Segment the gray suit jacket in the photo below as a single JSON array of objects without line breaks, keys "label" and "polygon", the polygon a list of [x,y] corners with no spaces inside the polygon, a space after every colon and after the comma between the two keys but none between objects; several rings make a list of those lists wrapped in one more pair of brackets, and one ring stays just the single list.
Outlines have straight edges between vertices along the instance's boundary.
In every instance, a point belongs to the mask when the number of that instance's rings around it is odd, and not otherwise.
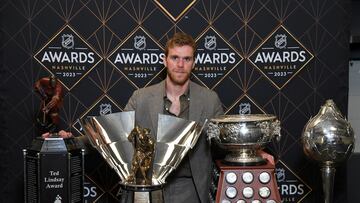
[{"label": "gray suit jacket", "polygon": [[[129,100],[124,111],[135,110],[136,123],[142,127],[150,128],[153,135],[156,135],[157,128],[158,114],[162,114],[164,109],[165,80],[157,84],[141,89],[135,91]],[[197,144],[189,153],[190,165],[196,189],[202,203],[209,203],[209,193],[211,162],[211,156],[209,144],[206,140],[206,135],[202,134],[199,139]],[[193,82],[190,82],[190,95],[189,118],[191,120],[203,123],[206,119],[210,119],[218,115],[224,114],[221,103],[216,93]]]}]

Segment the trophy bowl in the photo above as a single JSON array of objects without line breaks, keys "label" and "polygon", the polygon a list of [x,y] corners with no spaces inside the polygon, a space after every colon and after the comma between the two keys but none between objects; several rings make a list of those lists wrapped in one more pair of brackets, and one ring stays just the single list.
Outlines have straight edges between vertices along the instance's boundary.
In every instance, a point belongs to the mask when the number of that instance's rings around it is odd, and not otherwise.
[{"label": "trophy bowl", "polygon": [[335,166],[340,163],[344,161],[349,157],[353,150],[354,144],[354,132],[350,124],[342,115],[332,100],[327,100],[320,110],[318,114],[313,118],[308,121],[304,128],[302,136],[303,148],[304,152],[309,158],[317,161],[321,163],[321,165]]},{"label": "trophy bowl", "polygon": [[85,133],[91,144],[103,157],[112,168],[113,168],[120,178],[121,198],[120,202],[153,203],[163,203],[163,194],[162,190],[167,178],[179,165],[190,149],[194,147],[204,127],[198,122],[188,120],[168,115],[158,114],[158,120],[157,131],[156,135],[151,133],[150,129],[141,127],[135,124],[135,111],[128,111],[98,116],[90,116],[79,120]]},{"label": "trophy bowl", "polygon": [[225,115],[214,118],[210,120],[207,131],[209,139],[213,140],[220,148],[228,152],[224,160],[224,162],[237,165],[259,165],[266,164],[266,160],[259,155],[259,151],[264,148],[266,144],[270,142],[275,136],[279,141],[280,137],[280,123],[274,115],[266,114],[243,114],[239,115]]}]

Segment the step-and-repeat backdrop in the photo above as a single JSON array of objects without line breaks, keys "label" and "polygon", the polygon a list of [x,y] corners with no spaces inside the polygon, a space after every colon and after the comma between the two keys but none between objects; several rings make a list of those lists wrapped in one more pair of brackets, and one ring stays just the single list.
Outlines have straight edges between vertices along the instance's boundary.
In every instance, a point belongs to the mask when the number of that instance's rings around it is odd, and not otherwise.
[{"label": "step-and-repeat backdrop", "polygon": [[[90,115],[101,115],[122,111],[133,91],[153,84],[164,78],[165,72],[162,60],[165,42],[174,32],[182,31],[192,35],[198,43],[195,68],[192,75],[193,80],[219,94],[227,114],[267,113],[276,115],[282,123],[282,138],[280,142],[270,144],[269,150],[277,159],[277,177],[280,191],[284,202],[321,202],[322,191],[319,167],[304,156],[300,139],[303,127],[310,118],[315,115],[326,99],[333,99],[345,115],[347,107],[348,73],[348,5],[349,1],[333,0],[185,0],[180,1],[162,0],[34,0],[2,0],[0,6],[1,20],[0,24],[1,40],[1,98],[1,165],[0,182],[3,202],[22,202],[23,186],[23,166],[22,149],[30,145],[32,139],[38,135],[35,124],[35,117],[40,107],[40,99],[32,86],[40,78],[55,74],[62,83],[64,91],[64,103],[60,112],[61,128],[77,135],[81,134],[78,119]],[[86,156],[85,196],[88,202],[116,202],[119,179],[96,152]],[[340,167],[336,173],[335,200],[342,203],[346,201],[345,167]]]}]

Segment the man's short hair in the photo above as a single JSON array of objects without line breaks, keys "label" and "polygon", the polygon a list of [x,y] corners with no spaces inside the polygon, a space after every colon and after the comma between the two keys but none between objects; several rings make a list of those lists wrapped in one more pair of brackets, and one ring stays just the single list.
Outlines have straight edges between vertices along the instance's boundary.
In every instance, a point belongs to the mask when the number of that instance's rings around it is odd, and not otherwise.
[{"label": "man's short hair", "polygon": [[185,33],[181,32],[177,32],[169,39],[168,40],[166,44],[165,51],[165,56],[168,56],[169,49],[178,46],[183,46],[187,45],[192,47],[193,49],[194,55],[195,57],[196,44],[195,40],[189,35]]}]

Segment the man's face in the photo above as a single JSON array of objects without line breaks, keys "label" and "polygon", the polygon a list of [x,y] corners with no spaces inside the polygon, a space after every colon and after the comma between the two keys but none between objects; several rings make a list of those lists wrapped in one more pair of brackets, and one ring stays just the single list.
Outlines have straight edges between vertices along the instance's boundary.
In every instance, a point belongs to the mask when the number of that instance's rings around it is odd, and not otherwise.
[{"label": "man's face", "polygon": [[164,64],[167,68],[167,75],[171,82],[172,82],[177,85],[183,85],[190,77],[191,72],[194,66],[194,56],[193,58],[194,51],[192,47],[188,45],[183,45],[185,46],[176,46],[168,49],[168,54],[164,59]]}]

